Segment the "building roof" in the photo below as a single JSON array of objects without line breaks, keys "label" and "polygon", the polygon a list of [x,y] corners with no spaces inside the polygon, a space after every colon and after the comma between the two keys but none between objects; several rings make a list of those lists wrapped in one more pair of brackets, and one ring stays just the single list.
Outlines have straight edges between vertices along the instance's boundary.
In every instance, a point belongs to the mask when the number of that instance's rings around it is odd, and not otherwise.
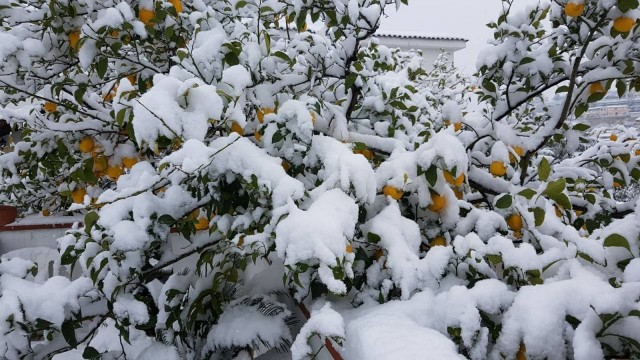
[{"label": "building roof", "polygon": [[469,40],[464,38],[459,37],[447,36],[440,36],[417,34],[405,33],[383,32],[378,32],[374,34],[374,37],[394,38],[407,39],[413,39],[430,40],[453,41],[462,41],[466,42]]}]

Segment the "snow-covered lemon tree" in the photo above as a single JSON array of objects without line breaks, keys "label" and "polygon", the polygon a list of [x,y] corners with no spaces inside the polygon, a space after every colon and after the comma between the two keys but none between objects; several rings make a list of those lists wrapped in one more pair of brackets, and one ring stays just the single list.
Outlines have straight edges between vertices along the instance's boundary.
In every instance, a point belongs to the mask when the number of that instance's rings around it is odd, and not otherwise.
[{"label": "snow-covered lemon tree", "polygon": [[[511,11],[513,0],[503,0],[504,13],[491,25],[496,37],[478,59],[477,87],[442,58],[428,71],[419,53],[387,49],[372,38],[383,19],[405,0],[103,0],[0,0],[0,116],[13,127],[13,140],[0,155],[0,200],[30,212],[82,214],[85,220],[58,240],[60,262],[73,276],[37,277],[37,263],[15,257],[0,259],[0,358],[213,359],[256,358],[267,351],[290,351],[294,359],[310,358],[326,344],[346,359],[479,359],[593,359],[640,356],[640,210],[637,205],[640,153],[637,129],[622,129],[606,140],[598,139],[578,117],[611,90],[621,95],[640,89],[640,38],[638,0],[542,0],[523,11]],[[299,303],[311,309],[310,319],[300,323]],[[552,92],[564,94],[560,103],[547,101]]]}]

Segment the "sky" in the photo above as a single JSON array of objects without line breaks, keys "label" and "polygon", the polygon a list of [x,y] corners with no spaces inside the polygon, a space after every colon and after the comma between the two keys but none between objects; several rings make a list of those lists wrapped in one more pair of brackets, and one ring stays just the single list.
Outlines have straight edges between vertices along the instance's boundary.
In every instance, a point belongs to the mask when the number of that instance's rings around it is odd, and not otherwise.
[{"label": "sky", "polygon": [[[382,21],[381,30],[387,32],[408,32],[429,35],[438,35],[462,37],[469,40],[466,49],[456,52],[454,56],[457,66],[467,73],[474,73],[477,56],[481,49],[487,46],[487,40],[492,37],[492,30],[487,28],[486,24],[498,18],[501,8],[501,0],[409,0],[409,6],[402,5],[397,13],[390,7],[389,16]],[[514,4],[518,7],[536,0],[516,0]]]}]

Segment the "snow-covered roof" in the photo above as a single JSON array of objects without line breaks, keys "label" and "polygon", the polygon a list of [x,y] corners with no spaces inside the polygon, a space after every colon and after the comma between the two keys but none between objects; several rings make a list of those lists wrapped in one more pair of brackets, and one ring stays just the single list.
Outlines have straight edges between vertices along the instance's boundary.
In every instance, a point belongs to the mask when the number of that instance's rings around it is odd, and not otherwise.
[{"label": "snow-covered roof", "polygon": [[428,40],[451,41],[461,41],[466,42],[469,40],[461,37],[445,36],[429,35],[414,33],[407,33],[385,32],[378,32],[374,34],[374,37],[394,38],[405,39],[413,39]]}]

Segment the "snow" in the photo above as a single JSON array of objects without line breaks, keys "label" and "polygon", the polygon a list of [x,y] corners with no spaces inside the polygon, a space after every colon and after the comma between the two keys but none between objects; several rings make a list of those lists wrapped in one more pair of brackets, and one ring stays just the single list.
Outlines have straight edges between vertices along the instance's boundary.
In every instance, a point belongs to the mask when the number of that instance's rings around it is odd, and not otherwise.
[{"label": "snow", "polygon": [[277,346],[281,342],[290,340],[291,336],[285,323],[286,318],[292,314],[287,310],[278,312],[271,310],[260,310],[257,305],[247,299],[242,299],[230,303],[221,316],[217,324],[212,327],[207,337],[207,348],[212,349],[230,347],[238,347],[255,346],[260,340],[260,345],[269,348]]},{"label": "snow", "polygon": [[293,360],[305,359],[308,355],[312,353],[312,349],[307,343],[310,338],[314,335],[325,337],[330,337],[345,338],[344,322],[341,315],[331,308],[331,303],[325,303],[323,306],[312,310],[310,318],[302,327],[291,347],[291,351]]},{"label": "snow", "polygon": [[321,280],[328,286],[330,291],[339,294],[346,293],[346,287],[343,282],[335,279],[329,267],[334,267],[338,265],[337,260],[346,256],[346,250],[349,240],[354,236],[356,223],[358,218],[358,207],[353,199],[337,188],[328,191],[317,197],[307,210],[303,210],[291,203],[288,206],[290,211],[287,217],[277,225],[275,245],[278,256],[284,260],[285,265],[294,265],[300,262],[312,261],[321,264]]},{"label": "snow", "polygon": [[[58,359],[80,359],[89,345],[106,358],[156,359],[213,358],[257,359],[270,350],[289,351],[295,360],[313,355],[327,340],[347,359],[513,359],[520,350],[530,359],[597,359],[620,356],[640,338],[640,278],[640,210],[636,181],[640,160],[637,130],[620,126],[603,131],[620,135],[618,140],[598,138],[602,129],[584,130],[562,112],[563,104],[585,106],[592,83],[599,82],[611,92],[639,71],[627,63],[638,51],[638,32],[611,35],[611,23],[628,4],[611,0],[586,1],[587,13],[567,19],[563,2],[544,1],[508,13],[494,27],[496,34],[478,60],[478,78],[463,77],[441,56],[428,71],[417,52],[391,49],[367,38],[393,4],[382,1],[333,0],[318,7],[308,0],[244,2],[182,1],[185,11],[145,26],[139,18],[139,9],[168,8],[176,1],[106,2],[88,0],[56,4],[74,6],[72,18],[63,18],[55,7],[0,1],[4,28],[0,36],[0,116],[23,131],[23,138],[0,153],[0,203],[15,203],[27,214],[64,209],[51,217],[29,215],[13,224],[16,228],[0,233],[3,250],[46,235],[28,232],[27,227],[76,223],[57,240],[58,249],[25,248],[0,255],[0,358],[48,357],[59,350]],[[101,147],[111,167],[135,157],[117,180],[107,178],[95,166],[95,152],[80,152],[79,140],[89,136]],[[579,75],[571,96],[550,101],[547,91],[562,90],[575,68]],[[296,324],[296,302],[311,306],[311,317]],[[83,344],[67,344],[70,320],[82,316],[73,331]],[[70,191],[82,187],[88,190],[82,204],[71,204]],[[68,33],[79,29],[82,47],[70,50]],[[506,175],[490,174],[491,163],[505,163]],[[511,214],[522,216],[522,230],[507,222]],[[309,30],[296,29],[291,22],[307,20]],[[258,120],[257,113],[268,108],[274,110]],[[106,57],[105,75],[96,66]],[[104,97],[117,87],[113,99]]]}]

